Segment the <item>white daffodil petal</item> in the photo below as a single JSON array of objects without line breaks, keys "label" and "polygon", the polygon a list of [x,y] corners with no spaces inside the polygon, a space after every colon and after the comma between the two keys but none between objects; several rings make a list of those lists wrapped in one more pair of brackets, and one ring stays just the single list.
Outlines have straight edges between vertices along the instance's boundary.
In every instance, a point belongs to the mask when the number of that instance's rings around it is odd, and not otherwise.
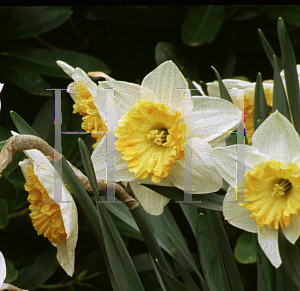
[{"label": "white daffodil petal", "polygon": [[289,226],[286,227],[282,229],[283,232],[285,236],[290,242],[290,243],[295,244],[295,243],[299,237],[300,233],[300,217],[298,214],[294,214],[291,216],[293,216],[290,222]]},{"label": "white daffodil petal", "polygon": [[75,252],[73,248],[69,246],[68,241],[65,241],[65,242],[58,244],[56,244],[57,250],[57,259],[61,266],[65,271],[68,275],[72,277],[74,272],[75,254]]},{"label": "white daffodil petal", "polygon": [[6,266],[4,257],[2,253],[1,251],[0,254],[0,289],[6,277]]},{"label": "white daffodil petal", "polygon": [[298,152],[300,152],[300,140],[298,135],[291,123],[281,114],[277,111],[267,118],[255,132],[252,139],[252,145],[258,149],[262,153],[266,154],[272,159],[286,163],[291,161]]},{"label": "white daffodil petal", "polygon": [[203,96],[198,97],[193,99],[193,110],[191,114],[188,119],[188,124],[193,132],[193,135],[199,135],[203,141],[208,142],[218,139],[223,140],[228,137],[228,131],[232,131],[236,128],[238,123],[242,121],[242,112],[236,108],[233,104],[225,100],[219,98]]},{"label": "white daffodil petal", "polygon": [[281,264],[282,263],[279,252],[278,241],[278,230],[273,228],[269,228],[268,226],[264,226],[263,228],[258,231],[258,241],[262,249],[274,267],[278,268]]},{"label": "white daffodil petal", "polygon": [[[212,148],[208,143],[204,143],[197,137],[193,137],[191,143],[192,141],[192,165],[185,165],[185,159],[181,159],[174,163],[170,172],[168,176],[173,185],[180,189],[181,189],[188,193],[193,194],[202,194],[214,192],[219,190],[222,186],[222,178],[218,173],[211,160],[210,155]],[[185,176],[192,180],[190,181],[185,181]],[[186,154],[187,156],[190,152],[186,147]],[[190,186],[188,182],[192,182]]]},{"label": "white daffodil petal", "polygon": [[55,62],[62,68],[64,72],[72,78],[72,76],[75,70],[72,66],[68,65],[66,62],[60,61],[59,60]]},{"label": "white daffodil petal", "polygon": [[147,213],[149,213],[153,215],[160,215],[164,212],[164,207],[167,205],[170,200],[170,199],[163,196],[144,186],[140,185],[139,185],[137,181],[134,181],[129,183],[134,193],[143,207]]},{"label": "white daffodil petal", "polygon": [[[268,156],[261,153],[255,148],[247,145],[239,144],[241,145],[233,145],[224,147],[214,148],[211,154],[211,158],[216,168],[220,174],[232,187],[236,187],[237,183],[237,169],[244,168],[244,172],[252,171],[255,164],[265,161],[269,160]],[[238,152],[240,154],[238,157]]]},{"label": "white daffodil petal", "polygon": [[94,99],[94,103],[98,110],[101,116],[107,124],[107,119],[108,109],[114,109],[112,108],[107,108],[107,99],[110,93],[115,102],[115,109],[114,113],[115,127],[116,127],[118,122],[127,111],[140,100],[140,86],[136,84],[126,82],[118,81],[102,81],[104,82],[99,82],[99,84],[96,98]]},{"label": "white daffodil petal", "polygon": [[241,207],[237,201],[236,200],[236,192],[234,188],[233,187],[229,187],[229,188],[226,195],[225,196],[223,204],[223,214],[226,220],[231,224],[241,229],[243,229],[249,232],[256,233],[258,232],[258,227],[254,219],[250,218],[251,212],[247,211],[245,207]]},{"label": "white daffodil petal", "polygon": [[[154,102],[161,103],[169,107],[170,111],[177,110],[184,113],[184,101],[186,98],[190,98],[190,91],[185,89],[188,89],[188,84],[186,80],[180,71],[175,64],[171,61],[166,61],[145,77],[141,85],[142,87],[142,92],[144,87],[146,87],[155,93],[156,99]],[[184,95],[189,93],[189,96]]]}]

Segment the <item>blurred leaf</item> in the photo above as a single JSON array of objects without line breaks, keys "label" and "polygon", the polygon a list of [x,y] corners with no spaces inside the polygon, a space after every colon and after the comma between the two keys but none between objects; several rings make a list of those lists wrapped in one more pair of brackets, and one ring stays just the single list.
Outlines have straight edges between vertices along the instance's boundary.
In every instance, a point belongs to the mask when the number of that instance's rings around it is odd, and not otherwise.
[{"label": "blurred leaf", "polygon": [[271,14],[272,16],[276,15],[277,17],[281,17],[286,21],[299,27],[300,25],[300,6],[298,5],[260,5],[261,10],[263,10],[265,14],[266,13]]},{"label": "blurred leaf", "polygon": [[199,214],[198,218],[197,239],[198,251],[202,269],[207,283],[210,290],[230,290],[228,283],[223,276],[221,264],[222,264],[218,256],[216,243],[208,220],[204,214]]},{"label": "blurred leaf", "polygon": [[101,71],[108,74],[112,71],[110,69],[106,64],[100,60],[94,57],[87,54],[68,50],[60,49],[51,50],[43,48],[23,48],[1,53],[2,55],[8,57],[15,62],[20,62],[26,64],[31,68],[35,70],[40,74],[45,75],[56,77],[66,78],[70,78],[56,63],[57,59],[63,61],[74,67],[79,67],[86,72],[93,71]]},{"label": "blurred leaf", "polygon": [[16,39],[30,37],[39,35],[43,33],[51,30],[59,26],[67,20],[70,16],[72,12],[70,6],[22,6],[18,7],[1,7],[0,12],[0,27],[3,27],[0,31],[0,38],[5,39]]},{"label": "blurred leaf", "polygon": [[196,194],[192,195],[192,200],[195,201],[201,201],[201,203],[187,203],[183,202],[184,200],[184,192],[181,190],[175,187],[168,187],[149,184],[139,183],[142,185],[149,188],[158,193],[175,201],[180,202],[196,207],[215,210],[222,211],[222,207],[224,198],[221,196],[214,193],[208,194],[201,194],[196,195]]},{"label": "blurred leaf", "polygon": [[274,66],[274,61],[273,56],[275,56],[276,62],[280,72],[283,68],[283,65],[281,61],[278,56],[277,56],[267,40],[264,35],[261,29],[258,29],[258,34],[263,47],[266,54],[268,58],[271,65]]},{"label": "blurred leaf", "polygon": [[299,115],[300,109],[300,100],[299,83],[294,52],[289,36],[286,30],[285,25],[281,17],[278,20],[278,35],[282,54],[285,80],[288,99],[289,104],[295,129],[300,135],[300,119]]},{"label": "blurred leaf", "polygon": [[18,276],[18,270],[15,269],[14,266],[9,260],[5,259],[6,266],[7,272],[6,279],[5,277],[5,282],[9,283],[15,280]]},{"label": "blurred leaf", "polygon": [[225,15],[224,9],[223,5],[203,5],[199,6],[194,6],[190,7],[182,26],[182,34],[181,32],[182,39],[185,44],[193,46],[197,46],[206,43],[210,43],[214,40],[218,33],[223,23]]},{"label": "blurred leaf", "polygon": [[122,23],[126,23],[135,25],[139,26],[160,27],[166,27],[174,25],[174,19],[168,16],[163,10],[157,7],[147,6],[97,6],[91,8],[86,17],[92,20],[102,20],[115,22]]},{"label": "blurred leaf", "polygon": [[261,120],[262,123],[269,115],[269,111],[265,97],[265,96],[262,83],[262,78],[260,73],[258,73],[256,81],[254,99],[254,120],[253,118],[254,125],[254,129],[255,131],[258,127],[257,120]]},{"label": "blurred leaf", "polygon": [[44,89],[52,87],[47,83],[44,80],[38,72],[23,62],[20,62],[16,59],[11,58],[6,56],[0,56],[1,74],[13,83],[24,90],[31,94],[50,97],[54,94],[50,91]]},{"label": "blurred leaf", "polygon": [[5,228],[7,226],[8,222],[8,215],[7,204],[6,200],[2,199],[0,199],[0,229]]},{"label": "blurred leaf", "polygon": [[192,290],[185,285],[173,277],[168,274],[161,266],[158,261],[157,259],[156,262],[156,263],[158,267],[163,273],[168,285],[170,289],[170,290],[183,291],[190,291]]},{"label": "blurred leaf", "polygon": [[299,251],[297,246],[289,242],[284,235],[281,229],[280,228],[278,235],[278,239],[280,254],[282,261],[282,265],[288,275],[293,281],[300,290],[300,270],[299,265],[300,267],[299,255]]},{"label": "blurred leaf", "polygon": [[40,256],[35,257],[34,261],[30,264],[20,270],[18,276],[16,280],[12,282],[13,285],[26,289],[30,290],[34,290],[50,278],[57,268],[59,264],[56,258],[56,249],[52,248],[54,250],[49,253],[44,253]]},{"label": "blurred leaf", "polygon": [[252,234],[247,232],[243,232],[237,239],[237,243],[235,247],[234,252],[235,257],[239,263],[246,264],[248,264],[256,262],[256,258],[254,245],[253,241]]},{"label": "blurred leaf", "polygon": [[1,177],[0,184],[0,198],[5,200],[7,203],[7,207],[12,207],[12,206],[16,201],[17,197],[15,185],[5,176],[4,175]]}]

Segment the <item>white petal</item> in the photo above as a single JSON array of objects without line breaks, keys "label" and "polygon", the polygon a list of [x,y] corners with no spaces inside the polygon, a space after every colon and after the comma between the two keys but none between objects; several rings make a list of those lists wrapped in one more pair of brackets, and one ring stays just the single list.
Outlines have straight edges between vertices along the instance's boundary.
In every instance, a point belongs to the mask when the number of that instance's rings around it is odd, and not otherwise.
[{"label": "white petal", "polygon": [[[218,173],[211,160],[210,155],[212,148],[208,143],[203,143],[198,137],[193,137],[191,147],[192,145],[192,163],[191,167],[185,164],[185,159],[181,159],[177,161],[173,164],[168,176],[173,185],[180,189],[181,189],[188,193],[195,194],[202,194],[214,192],[219,190],[222,186],[222,178]],[[185,181],[185,176],[189,177],[190,181]],[[190,153],[186,146],[186,155]]]},{"label": "white petal", "polygon": [[[255,147],[251,147],[247,145],[240,144],[238,145],[233,145],[224,147],[214,148],[211,154],[211,158],[216,168],[220,174],[232,187],[236,187],[237,183],[237,169],[245,168],[244,174],[245,173],[249,171],[253,171],[254,165],[270,159],[267,156],[259,152]],[[242,154],[238,156],[238,152]],[[245,174],[240,175],[242,176]]]},{"label": "white petal", "polygon": [[242,119],[242,112],[236,108],[233,104],[225,100],[218,98],[202,96],[193,99],[193,110],[191,114],[187,119],[188,124],[193,132],[193,135],[199,135],[203,141],[208,142],[212,141],[216,139],[223,140],[227,138],[229,134],[226,132],[236,129],[237,125]]},{"label": "white petal", "polygon": [[[135,179],[134,173],[129,172],[126,161],[122,159],[123,154],[111,148],[106,149],[106,144],[107,135],[105,135],[97,146],[93,152],[91,159],[95,170],[96,177],[100,179],[107,179],[107,170],[109,178],[110,177],[114,176],[114,182],[123,181],[131,181]],[[114,168],[107,169],[107,157],[114,158]],[[114,171],[113,176],[111,171]]]},{"label": "white petal", "polygon": [[266,154],[272,159],[283,162],[284,163],[291,162],[294,157],[300,150],[300,140],[298,135],[291,123],[281,114],[277,111],[270,115],[253,134],[252,145],[258,149],[262,153]]},{"label": "white petal", "polygon": [[134,181],[129,183],[134,193],[138,199],[145,211],[153,215],[160,215],[163,213],[164,207],[169,203],[170,199],[161,195],[146,187],[141,185],[139,185],[137,181]]},{"label": "white petal", "polygon": [[281,264],[282,263],[279,252],[278,241],[278,230],[277,230],[273,228],[269,228],[268,226],[264,226],[263,228],[258,231],[258,241],[262,249],[267,257],[274,267],[278,268]]},{"label": "white petal", "polygon": [[[177,110],[184,113],[184,102],[185,98],[190,99],[190,91],[185,89],[188,89],[188,84],[186,80],[183,75],[177,67],[172,61],[166,61],[145,77],[141,85],[143,93],[144,87],[151,90],[156,96],[154,102],[161,103],[169,107],[170,112]],[[189,96],[185,96],[186,93]],[[144,96],[144,94],[141,95]]]},{"label": "white petal", "polygon": [[65,241],[65,242],[58,244],[56,244],[57,250],[57,259],[62,268],[63,268],[68,275],[72,277],[74,272],[75,258],[75,250],[72,248],[70,248],[68,241]]},{"label": "white petal", "polygon": [[6,277],[6,266],[4,258],[2,252],[0,252],[0,289]]},{"label": "white petal", "polygon": [[288,240],[290,243],[295,244],[295,243],[299,237],[300,233],[300,217],[298,214],[294,214],[291,216],[293,216],[288,227],[283,228],[282,230],[285,236]]},{"label": "white petal", "polygon": [[116,129],[117,123],[128,110],[140,100],[140,86],[136,84],[126,82],[116,81],[104,81],[99,83],[96,99],[95,98],[94,103],[98,110],[101,116],[107,124],[107,115],[109,110],[114,110],[111,108],[107,108],[107,99],[110,94],[114,96],[115,114],[115,127]]},{"label": "white petal", "polygon": [[236,199],[236,192],[234,188],[233,187],[229,187],[229,188],[226,195],[225,196],[223,204],[223,214],[226,220],[232,225],[249,232],[256,233],[258,232],[258,227],[254,219],[250,218],[251,212],[246,210],[246,208],[240,206]]},{"label": "white petal", "polygon": [[55,62],[62,68],[64,72],[72,78],[72,76],[75,70],[72,66],[68,65],[66,62],[60,61],[59,60]]}]

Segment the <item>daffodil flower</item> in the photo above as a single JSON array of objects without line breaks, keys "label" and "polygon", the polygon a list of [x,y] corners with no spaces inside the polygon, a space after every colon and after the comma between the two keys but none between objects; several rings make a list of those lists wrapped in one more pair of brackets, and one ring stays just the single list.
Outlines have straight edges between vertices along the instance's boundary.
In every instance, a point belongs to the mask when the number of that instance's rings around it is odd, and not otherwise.
[{"label": "daffodil flower", "polygon": [[[257,83],[252,83],[245,81],[234,79],[224,79],[223,82],[228,91],[231,98],[233,102],[240,110],[244,112],[245,116],[245,128],[248,144],[251,145],[252,143],[252,138],[254,131],[254,120],[253,122],[254,114],[254,102],[255,84]],[[269,110],[270,115],[272,111],[273,82],[273,80],[268,80],[263,82],[263,87],[266,100]],[[214,82],[206,84],[209,96],[220,97],[220,92],[219,88],[218,81],[214,81]],[[238,98],[238,91],[242,92],[243,98]]]},{"label": "daffodil flower", "polygon": [[[235,145],[213,149],[211,154],[213,162],[221,175],[230,185],[224,200],[223,209],[224,218],[231,224],[252,233],[258,233],[258,240],[262,249],[272,264],[278,269],[282,261],[279,253],[278,242],[278,233],[279,225],[288,241],[294,244],[298,238],[300,233],[300,176],[299,172],[300,166],[300,139],[292,124],[282,115],[277,111],[267,118],[254,133],[251,146],[245,145]],[[237,163],[241,163],[245,170],[244,180],[236,181],[236,171]],[[237,158],[237,151],[242,150],[241,156]],[[238,196],[240,202],[235,200]],[[240,196],[241,192],[245,197]]]},{"label": "daffodil flower", "polygon": [[103,120],[100,116],[98,111],[94,104],[94,99],[97,94],[97,86],[89,77],[84,71],[79,68],[75,69],[66,63],[61,61],[57,61],[57,63],[64,71],[68,75],[74,80],[68,87],[67,91],[75,102],[73,106],[74,110],[73,113],[78,113],[83,116],[82,121],[83,119],[82,127],[85,131],[92,132],[92,137],[98,140],[92,147],[95,148],[102,138],[106,131],[106,126]]},{"label": "daffodil flower", "polygon": [[[235,129],[242,116],[241,112],[231,103],[221,99],[201,96],[191,99],[187,81],[173,62],[167,60],[144,78],[141,85],[118,81],[109,81],[99,82],[99,89],[95,104],[101,113],[102,118],[106,121],[107,95],[107,89],[115,89],[113,97],[115,102],[114,125],[107,129],[114,134],[116,152],[113,147],[106,148],[107,134],[101,141],[92,154],[92,159],[97,178],[107,179],[107,172],[114,172],[114,181],[125,181],[129,182],[135,194],[146,211],[154,215],[160,215],[169,199],[149,189],[138,184],[138,182],[155,183],[165,186],[173,186],[183,189],[186,193],[199,194],[209,193],[219,190],[222,185],[222,180],[211,161],[210,154],[213,146],[224,144],[224,140],[229,136],[223,133]],[[185,160],[186,155],[191,155],[192,151],[192,158],[191,166],[187,167]],[[114,167],[107,168],[107,159],[114,159]],[[187,186],[184,177],[186,172],[190,178],[192,182]],[[190,139],[190,145],[186,144],[186,138]],[[186,106],[187,104],[191,106],[191,111]]]},{"label": "daffodil flower", "polygon": [[[74,274],[75,255],[75,251],[78,235],[78,226],[77,209],[72,197],[66,188],[58,174],[48,159],[38,150],[28,150],[24,153],[30,158],[19,163],[26,181],[25,186],[25,190],[29,192],[28,200],[30,203],[29,209],[32,211],[30,215],[34,228],[40,236],[42,233],[57,249],[57,259],[61,266],[70,277]],[[59,180],[62,185],[61,197],[54,192],[55,183],[55,179]]]},{"label": "daffodil flower", "polygon": [[0,291],[5,290],[9,290],[14,291],[12,290],[19,291],[27,291],[29,290],[24,290],[16,287],[10,284],[4,283],[4,281],[6,277],[6,267],[5,260],[3,256],[2,252],[0,252]]}]

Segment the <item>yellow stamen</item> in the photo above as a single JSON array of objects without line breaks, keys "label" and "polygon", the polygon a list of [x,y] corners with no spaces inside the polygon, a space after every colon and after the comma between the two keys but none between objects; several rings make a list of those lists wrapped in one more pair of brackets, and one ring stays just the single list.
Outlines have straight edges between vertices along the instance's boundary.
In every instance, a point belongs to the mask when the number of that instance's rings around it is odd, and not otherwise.
[{"label": "yellow stamen", "polygon": [[300,175],[298,167],[296,164],[288,163],[284,168],[282,162],[272,160],[267,162],[263,162],[254,166],[254,171],[248,171],[245,175],[245,201],[253,201],[253,203],[240,203],[241,206],[251,211],[250,217],[254,218],[260,229],[265,225],[278,229],[279,225],[283,228],[287,227],[289,224],[293,214],[300,214]]},{"label": "yellow stamen", "polygon": [[106,124],[101,117],[93,101],[93,97],[85,85],[76,84],[72,88],[77,91],[75,104],[73,106],[74,110],[73,113],[78,113],[83,116],[82,129],[86,131],[103,132],[90,135],[98,141],[91,147],[95,148],[101,140],[107,130]]},{"label": "yellow stamen", "polygon": [[127,165],[130,171],[135,173],[135,178],[144,179],[152,174],[152,181],[158,183],[162,178],[167,176],[171,168],[172,163],[184,157],[184,148],[185,124],[180,122],[181,114],[175,110],[173,115],[169,114],[169,110],[167,106],[146,100],[140,100],[123,116],[116,130],[115,135],[118,139],[116,142],[116,149],[124,155],[122,158],[127,161]]},{"label": "yellow stamen", "polygon": [[[44,187],[40,182],[37,176],[35,175],[33,167],[27,167],[27,181],[25,184],[25,190],[29,192],[28,201],[32,204],[28,207],[31,211],[30,217],[31,217],[34,228],[40,236],[42,233],[47,239],[53,243],[62,243],[67,239],[67,235],[64,226],[59,204],[55,203],[52,198],[49,197],[47,191]],[[49,201],[53,203],[45,203]]]}]

